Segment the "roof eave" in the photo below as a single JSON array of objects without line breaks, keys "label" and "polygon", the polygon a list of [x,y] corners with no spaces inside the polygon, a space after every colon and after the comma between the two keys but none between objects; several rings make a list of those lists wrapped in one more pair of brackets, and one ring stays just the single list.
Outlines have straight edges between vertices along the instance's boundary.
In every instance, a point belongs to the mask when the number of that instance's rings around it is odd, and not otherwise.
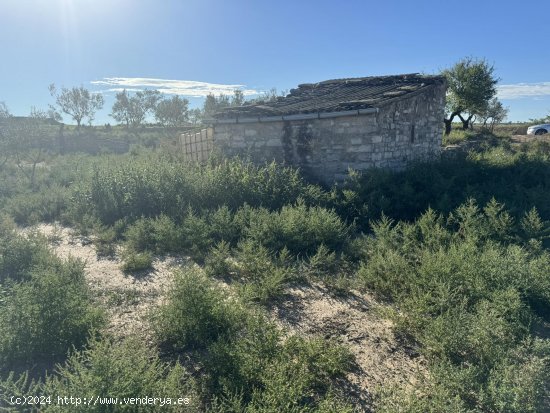
[{"label": "roof eave", "polygon": [[232,124],[255,123],[283,121],[309,120],[341,117],[348,116],[356,116],[373,114],[378,113],[379,108],[367,108],[363,109],[360,109],[344,111],[328,112],[321,112],[300,114],[296,114],[276,116],[243,117],[214,119],[210,120],[212,124]]}]

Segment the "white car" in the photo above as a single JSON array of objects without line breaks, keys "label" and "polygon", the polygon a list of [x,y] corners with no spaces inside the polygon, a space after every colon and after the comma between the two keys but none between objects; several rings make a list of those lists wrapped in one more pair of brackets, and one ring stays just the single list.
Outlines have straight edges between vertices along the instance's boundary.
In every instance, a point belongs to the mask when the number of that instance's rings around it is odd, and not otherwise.
[{"label": "white car", "polygon": [[550,132],[550,124],[542,124],[540,125],[536,125],[532,126],[527,129],[527,134],[530,135],[541,135]]}]

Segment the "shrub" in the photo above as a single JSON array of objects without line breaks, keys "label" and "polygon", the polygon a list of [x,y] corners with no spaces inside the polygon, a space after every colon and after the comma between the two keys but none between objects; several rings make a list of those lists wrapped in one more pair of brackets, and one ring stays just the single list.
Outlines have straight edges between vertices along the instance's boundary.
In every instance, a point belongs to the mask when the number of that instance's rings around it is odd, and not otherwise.
[{"label": "shrub", "polygon": [[160,308],[154,318],[154,329],[158,340],[167,350],[181,351],[193,348],[202,348],[228,334],[237,327],[242,311],[239,305],[227,298],[226,294],[220,290],[197,269],[188,268],[175,273],[174,284],[169,292],[167,304]]},{"label": "shrub", "polygon": [[55,398],[59,395],[71,395],[76,397],[118,398],[121,402],[123,398],[137,398],[150,397],[176,400],[180,398],[189,398],[189,405],[133,404],[119,404],[112,410],[114,406],[106,404],[58,405],[45,406],[44,411],[79,412],[102,412],[106,411],[135,412],[200,412],[198,398],[195,392],[193,381],[180,364],[171,366],[161,361],[157,353],[135,338],[129,338],[119,343],[107,338],[91,340],[87,349],[72,354],[64,365],[60,366],[56,375],[48,377],[42,387],[42,394]]},{"label": "shrub", "polygon": [[205,261],[204,269],[206,274],[213,277],[219,277],[228,276],[232,269],[232,267],[228,260],[230,257],[230,248],[228,243],[224,241],[220,241],[217,245],[212,248]]},{"label": "shrub", "polygon": [[141,218],[130,225],[124,234],[126,241],[127,247],[135,251],[150,251],[159,253],[176,252],[180,247],[180,243],[178,230],[175,225],[174,221],[164,214],[154,218]]},{"label": "shrub", "polygon": [[318,248],[315,254],[309,258],[308,267],[308,272],[315,277],[324,277],[332,275],[336,275],[338,268],[338,263],[335,251],[331,251],[322,243]]},{"label": "shrub", "polygon": [[343,377],[350,367],[352,360],[350,353],[338,346],[328,344],[321,340],[308,340],[296,337],[283,338],[277,327],[260,313],[244,306],[236,299],[228,296],[227,291],[206,278],[195,268],[188,268],[177,274],[167,302],[159,310],[154,317],[156,336],[165,349],[181,352],[185,350],[193,362],[202,366],[198,380],[204,396],[214,412],[249,411],[255,412],[304,411],[321,411],[332,405],[342,407],[343,411],[350,411],[350,406],[341,401],[331,393],[332,381]]},{"label": "shrub", "polygon": [[117,236],[116,232],[114,228],[106,227],[101,227],[97,233],[94,242],[96,253],[98,257],[113,257],[116,252],[116,240]]},{"label": "shrub", "polygon": [[476,132],[466,130],[457,129],[453,129],[449,135],[443,135],[443,145],[451,145],[463,143],[468,140],[469,140],[478,136]]},{"label": "shrub", "polygon": [[213,357],[207,365],[210,377],[218,387],[214,387],[218,395],[213,411],[225,411],[278,412],[285,411],[308,412],[321,412],[330,405],[337,406],[339,411],[352,411],[351,406],[334,395],[332,388],[333,379],[341,378],[350,369],[352,359],[349,353],[342,348],[319,340],[307,340],[292,336],[283,344],[278,343],[279,338],[275,331],[265,332],[267,326],[263,323],[249,328],[246,336],[231,343],[221,343],[213,349]]},{"label": "shrub", "polygon": [[31,270],[38,266],[42,266],[46,267],[51,263],[56,264],[58,260],[56,260],[50,252],[45,238],[36,234],[31,234],[26,237],[16,234],[14,226],[4,219],[0,221],[0,283],[4,283],[8,280],[15,281],[21,281],[28,280],[31,276]]},{"label": "shrub", "polygon": [[224,205],[206,216],[210,233],[212,238],[217,241],[225,241],[234,246],[242,236],[244,229],[248,223],[248,219],[244,218],[247,216],[246,207],[239,209],[236,214],[233,214],[228,207]]},{"label": "shrub", "polygon": [[275,268],[271,271],[266,273],[262,277],[251,282],[247,282],[240,285],[240,295],[243,300],[247,302],[255,302],[261,305],[266,305],[270,302],[283,296],[284,292],[289,280],[289,275],[287,270],[283,268]]},{"label": "shrub", "polygon": [[189,205],[196,211],[214,210],[226,204],[230,210],[235,210],[246,203],[256,207],[262,205],[271,209],[277,209],[290,202],[294,202],[300,197],[312,202],[325,198],[325,194],[319,187],[308,185],[294,169],[281,167],[274,164],[263,166],[255,166],[250,163],[238,160],[228,160],[214,161],[203,167],[184,163],[180,160],[164,156],[147,154],[109,164],[106,158],[95,165],[93,172],[73,188],[72,216],[81,216],[87,213],[97,217],[105,224],[111,224],[124,217],[132,221],[143,217],[153,217],[161,214],[165,214],[175,220],[179,219]]},{"label": "shrub", "polygon": [[548,391],[545,387],[550,381],[550,346],[547,340],[527,340],[511,352],[496,366],[487,386],[487,395],[494,410],[510,413],[514,412],[531,413],[542,411],[546,408],[541,400]]},{"label": "shrub", "polygon": [[206,219],[199,216],[189,207],[187,214],[184,218],[180,232],[183,247],[191,256],[195,260],[199,262],[203,261],[207,252],[215,242],[211,234],[211,230]]},{"label": "shrub", "polygon": [[383,213],[392,218],[410,221],[415,219],[430,207],[438,212],[449,213],[470,198],[475,198],[480,204],[484,204],[494,197],[501,203],[505,203],[512,217],[520,217],[524,212],[535,206],[543,220],[550,220],[550,158],[546,152],[533,148],[531,152],[524,153],[501,146],[435,161],[411,164],[405,171],[395,172],[376,169],[350,175],[346,182],[331,194],[331,199],[342,216],[358,218],[357,222],[362,230],[368,230],[368,221],[362,219],[367,204],[370,219],[379,219]]},{"label": "shrub", "polygon": [[33,268],[30,280],[9,287],[0,307],[0,359],[4,367],[15,366],[31,366],[34,362],[49,363],[61,361],[72,347],[79,348],[84,345],[92,330],[101,327],[103,318],[101,312],[92,305],[84,276],[82,262],[70,260],[66,263],[57,262],[46,267]]},{"label": "shrub", "polygon": [[245,230],[246,236],[258,243],[274,251],[279,251],[286,247],[293,254],[313,254],[322,243],[330,249],[341,249],[347,242],[352,229],[342,221],[335,211],[319,207],[308,207],[302,201],[293,206],[283,206],[280,212],[271,213],[265,209],[260,209],[251,211],[249,228]]},{"label": "shrub", "polygon": [[122,261],[121,269],[125,272],[131,273],[135,272],[144,271],[152,269],[153,257],[152,253],[148,251],[142,252],[137,252],[130,249],[126,249],[122,257],[123,263]]},{"label": "shrub", "polygon": [[[533,413],[545,410],[544,400],[545,386],[549,379],[548,370],[550,360],[547,343],[539,339],[525,341],[508,353],[491,372],[487,385],[481,390],[478,386],[482,372],[474,366],[462,368],[446,363],[439,363],[432,367],[430,377],[424,377],[420,392],[413,392],[395,388],[387,389],[378,392],[377,411],[388,413],[398,411],[405,413],[440,412],[473,412],[482,409],[487,411]],[[481,405],[475,404],[478,397],[483,400]],[[469,397],[461,397],[459,395],[467,393]]]},{"label": "shrub", "polygon": [[[366,240],[366,257],[358,274],[370,288],[382,296],[395,302],[400,311],[394,313],[397,331],[404,339],[411,339],[432,362],[431,374],[434,379],[432,388],[422,390],[432,397],[413,402],[400,392],[398,397],[411,401],[402,411],[464,411],[478,407],[490,411],[502,411],[505,402],[494,400],[525,400],[519,411],[536,411],[542,397],[540,392],[542,376],[537,372],[532,380],[521,384],[509,380],[510,371],[505,366],[525,340],[529,340],[531,324],[537,315],[546,317],[550,302],[550,285],[541,268],[548,268],[550,256],[543,249],[531,252],[516,244],[511,218],[498,203],[492,201],[481,210],[472,201],[460,206],[451,214],[447,224],[430,210],[413,224],[399,223],[393,226],[391,221],[385,218],[373,225],[374,236]],[[525,358],[537,358],[536,369],[542,369],[542,359],[536,357],[533,351],[527,350]],[[523,374],[524,369],[532,368],[529,361],[525,366],[518,366],[517,374]]]},{"label": "shrub", "polygon": [[248,239],[239,242],[235,255],[235,261],[234,270],[236,275],[242,284],[240,289],[241,297],[246,301],[253,301],[265,305],[270,301],[283,295],[286,286],[291,278],[291,270],[284,265],[286,249],[280,253],[278,257],[271,253],[264,247],[255,243],[254,241]]},{"label": "shrub", "polygon": [[14,219],[18,224],[27,225],[31,225],[40,222],[50,222],[60,218],[65,211],[69,201],[69,193],[67,189],[58,185],[53,185],[42,189],[38,192],[21,194],[9,199],[5,209]]}]

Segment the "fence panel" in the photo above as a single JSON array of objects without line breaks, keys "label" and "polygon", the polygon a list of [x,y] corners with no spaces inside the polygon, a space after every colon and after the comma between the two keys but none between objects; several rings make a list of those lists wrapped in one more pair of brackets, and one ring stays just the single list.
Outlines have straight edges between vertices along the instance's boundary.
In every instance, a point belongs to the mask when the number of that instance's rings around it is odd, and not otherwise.
[{"label": "fence panel", "polygon": [[189,132],[180,135],[180,147],[186,159],[190,161],[195,161],[201,163],[205,162],[208,158],[213,148],[213,128],[208,128],[195,132]]}]

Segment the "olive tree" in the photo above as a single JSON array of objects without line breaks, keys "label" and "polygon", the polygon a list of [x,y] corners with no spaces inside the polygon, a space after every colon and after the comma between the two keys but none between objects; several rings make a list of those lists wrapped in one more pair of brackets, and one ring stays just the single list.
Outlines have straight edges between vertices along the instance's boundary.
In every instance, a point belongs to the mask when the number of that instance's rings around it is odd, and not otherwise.
[{"label": "olive tree", "polygon": [[161,97],[160,92],[156,90],[149,90],[139,91],[131,95],[124,89],[123,91],[116,94],[115,99],[110,116],[120,123],[125,123],[127,128],[131,126],[131,127],[135,128],[143,124],[149,113],[154,113],[157,105]]},{"label": "olive tree", "polygon": [[189,111],[188,107],[189,103],[187,99],[176,96],[171,97],[173,98],[161,100],[157,105],[155,111],[155,117],[158,122],[165,126],[172,127],[177,127],[185,125],[189,119]]},{"label": "olive tree", "polygon": [[[77,127],[80,128],[82,121],[87,118],[90,124],[93,120],[96,112],[102,108],[104,103],[103,95],[91,92],[82,86],[69,89],[64,87],[59,92],[53,83],[49,87],[50,93],[55,99],[55,105],[59,111],[68,115],[77,123]],[[55,106],[51,106],[52,110],[55,110]]]},{"label": "olive tree", "polygon": [[494,75],[494,67],[483,59],[475,59],[470,56],[461,60],[451,68],[443,71],[442,74],[446,77],[448,86],[445,123],[445,134],[451,133],[451,125],[454,118],[458,116],[463,124],[463,129],[469,129],[471,120],[475,116],[484,113],[487,109],[490,102],[496,95],[496,85],[499,81]]},{"label": "olive tree", "polygon": [[227,95],[221,94],[217,97],[211,93],[207,96],[203,105],[202,114],[202,119],[211,119],[215,113],[225,108],[229,107],[233,107],[242,106],[245,102],[244,93],[239,89],[235,89],[231,98]]},{"label": "olive tree", "polygon": [[495,97],[488,103],[486,110],[479,114],[480,119],[484,128],[488,128],[492,132],[495,124],[501,123],[507,117],[508,113],[508,109],[504,107],[498,99]]}]

